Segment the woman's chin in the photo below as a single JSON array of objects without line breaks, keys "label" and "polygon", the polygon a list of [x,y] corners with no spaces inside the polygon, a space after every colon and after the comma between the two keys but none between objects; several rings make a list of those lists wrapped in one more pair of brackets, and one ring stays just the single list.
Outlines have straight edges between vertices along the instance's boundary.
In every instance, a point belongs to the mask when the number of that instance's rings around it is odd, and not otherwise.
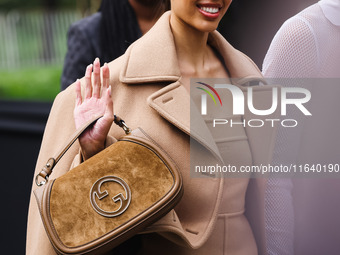
[{"label": "woman's chin", "polygon": [[204,23],[200,25],[197,29],[201,31],[202,32],[211,32],[216,30],[218,26],[218,24],[204,24]]}]

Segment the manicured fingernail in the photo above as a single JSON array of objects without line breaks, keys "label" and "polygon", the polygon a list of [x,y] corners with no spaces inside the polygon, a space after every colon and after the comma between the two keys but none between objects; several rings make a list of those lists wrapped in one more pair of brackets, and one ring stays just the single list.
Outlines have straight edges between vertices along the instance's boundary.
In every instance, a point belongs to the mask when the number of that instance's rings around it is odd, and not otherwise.
[{"label": "manicured fingernail", "polygon": [[92,64],[88,65],[86,69],[85,76],[89,76],[91,73],[92,68]]},{"label": "manicured fingernail", "polygon": [[96,56],[95,62],[99,62],[99,58],[97,57]]}]

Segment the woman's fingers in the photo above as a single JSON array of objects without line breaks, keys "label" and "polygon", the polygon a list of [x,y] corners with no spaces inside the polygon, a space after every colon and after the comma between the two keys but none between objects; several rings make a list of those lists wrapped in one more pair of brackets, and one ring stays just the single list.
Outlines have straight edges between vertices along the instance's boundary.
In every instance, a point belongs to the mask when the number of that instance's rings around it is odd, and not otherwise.
[{"label": "woman's fingers", "polygon": [[87,66],[85,74],[85,99],[89,99],[92,95],[92,87],[91,80],[92,68],[92,64],[88,65],[90,66]]},{"label": "woman's fingers", "polygon": [[81,89],[81,84],[79,80],[80,79],[77,79],[76,84],[76,106],[78,106],[82,104],[82,100]]},{"label": "woman's fingers", "polygon": [[109,119],[113,118],[114,114],[113,107],[113,103],[111,95],[111,87],[109,84],[108,87],[106,90],[106,103],[105,114],[104,114],[106,118],[111,118]]},{"label": "woman's fingers", "polygon": [[106,88],[108,88],[109,84],[109,78],[110,74],[109,73],[109,69],[107,63],[105,63],[102,69],[103,83],[103,89]]},{"label": "woman's fingers", "polygon": [[88,66],[87,66],[85,74],[85,99],[88,99],[92,97],[100,99],[101,95],[101,90],[105,88],[108,88],[109,80],[109,75],[110,77],[108,65],[105,63],[102,69],[102,80],[101,77],[101,71],[99,58],[96,58],[94,62]]},{"label": "woman's fingers", "polygon": [[94,65],[93,72],[93,97],[98,98],[100,98],[101,85],[100,76],[100,63],[99,58],[96,58],[93,64]]}]

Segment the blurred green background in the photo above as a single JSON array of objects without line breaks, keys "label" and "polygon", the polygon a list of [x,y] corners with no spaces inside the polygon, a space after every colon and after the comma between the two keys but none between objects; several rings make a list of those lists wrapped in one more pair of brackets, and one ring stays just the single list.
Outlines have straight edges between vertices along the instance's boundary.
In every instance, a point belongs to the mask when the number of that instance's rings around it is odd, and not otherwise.
[{"label": "blurred green background", "polygon": [[[0,100],[38,101],[51,102],[60,90],[60,78],[67,47],[67,31],[70,24],[97,11],[102,0],[0,0]],[[243,1],[234,1],[220,25],[220,32],[228,39],[230,43],[253,59],[260,68],[262,61],[274,35],[284,21],[316,0],[298,0],[278,1],[263,0],[257,1],[245,0]]]},{"label": "blurred green background", "polygon": [[63,63],[67,48],[67,31],[71,23],[95,12],[99,8],[100,0],[0,0],[0,100],[46,101],[51,102],[60,90],[60,79]]}]

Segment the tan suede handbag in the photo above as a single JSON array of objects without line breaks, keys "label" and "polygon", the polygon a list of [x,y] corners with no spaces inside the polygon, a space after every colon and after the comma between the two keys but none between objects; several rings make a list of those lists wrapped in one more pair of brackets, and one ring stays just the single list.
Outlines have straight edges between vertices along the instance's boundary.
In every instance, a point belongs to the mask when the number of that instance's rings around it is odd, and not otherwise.
[{"label": "tan suede handbag", "polygon": [[[36,182],[39,187],[34,193],[36,197],[44,226],[51,243],[58,254],[101,254],[107,252],[139,232],[170,211],[180,199],[183,193],[181,176],[177,168],[172,160],[163,149],[158,146],[141,128],[131,131],[120,118],[115,117],[115,122],[125,130],[126,135],[110,146],[60,177],[56,179],[48,181],[48,177],[51,173],[53,168],[63,155],[85,129],[100,117],[91,121],[75,134],[70,143],[55,157],[49,159],[45,167],[36,177]],[[38,182],[41,177],[45,180]]]}]

